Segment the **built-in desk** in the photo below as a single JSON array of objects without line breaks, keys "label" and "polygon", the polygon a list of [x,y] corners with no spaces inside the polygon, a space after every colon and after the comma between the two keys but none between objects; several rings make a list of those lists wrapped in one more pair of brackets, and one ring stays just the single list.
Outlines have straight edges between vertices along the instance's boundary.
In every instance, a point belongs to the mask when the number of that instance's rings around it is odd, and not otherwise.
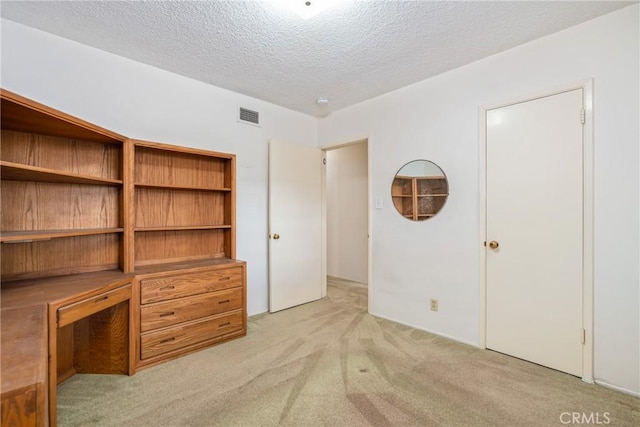
[{"label": "built-in desk", "polygon": [[133,334],[129,332],[132,304],[130,304],[132,275],[115,270],[40,279],[32,279],[3,283],[1,292],[2,328],[2,426],[21,425],[56,425],[56,388],[58,384],[76,373],[132,374],[134,367],[132,348]]}]

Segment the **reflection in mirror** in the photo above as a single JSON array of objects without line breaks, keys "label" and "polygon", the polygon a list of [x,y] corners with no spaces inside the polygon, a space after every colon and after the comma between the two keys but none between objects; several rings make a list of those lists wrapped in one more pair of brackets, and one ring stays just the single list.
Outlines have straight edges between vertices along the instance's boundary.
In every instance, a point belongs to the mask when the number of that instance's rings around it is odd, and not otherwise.
[{"label": "reflection in mirror", "polygon": [[430,218],[437,214],[443,207],[448,197],[448,182],[445,174],[439,166],[429,160],[415,160],[404,165],[396,174],[391,189],[393,202],[396,209],[403,217],[415,221],[422,221]]}]

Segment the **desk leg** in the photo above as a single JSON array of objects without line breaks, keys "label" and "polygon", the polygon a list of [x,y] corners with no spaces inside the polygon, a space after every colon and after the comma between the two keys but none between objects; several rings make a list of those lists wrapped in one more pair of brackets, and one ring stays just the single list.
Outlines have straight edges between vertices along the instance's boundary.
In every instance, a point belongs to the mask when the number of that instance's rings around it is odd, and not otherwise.
[{"label": "desk leg", "polygon": [[57,370],[58,366],[57,361],[57,315],[56,317],[58,306],[50,304],[48,306],[48,352],[49,356],[48,361],[48,394],[49,426],[54,427],[56,426],[56,407],[57,377]]}]

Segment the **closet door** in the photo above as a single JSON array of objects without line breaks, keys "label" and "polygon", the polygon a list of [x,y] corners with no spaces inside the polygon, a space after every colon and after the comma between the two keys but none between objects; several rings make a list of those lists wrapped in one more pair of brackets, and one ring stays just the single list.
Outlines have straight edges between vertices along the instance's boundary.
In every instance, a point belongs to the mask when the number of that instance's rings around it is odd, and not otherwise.
[{"label": "closet door", "polygon": [[583,107],[582,88],[488,111],[487,118],[487,348],[508,354],[578,376],[582,375],[583,228],[583,126],[580,113]]}]

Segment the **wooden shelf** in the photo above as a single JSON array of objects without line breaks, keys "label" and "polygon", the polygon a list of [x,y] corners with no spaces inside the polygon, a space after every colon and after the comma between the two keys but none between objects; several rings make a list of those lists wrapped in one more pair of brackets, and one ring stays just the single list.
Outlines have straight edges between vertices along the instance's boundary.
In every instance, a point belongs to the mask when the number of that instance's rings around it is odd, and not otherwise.
[{"label": "wooden shelf", "polygon": [[233,227],[230,225],[196,225],[192,226],[177,226],[155,227],[138,227],[134,228],[134,231],[139,232],[171,231],[197,230],[205,230],[226,229],[230,229]]},{"label": "wooden shelf", "polygon": [[137,183],[133,184],[137,187],[146,188],[169,189],[188,190],[206,191],[219,192],[232,192],[231,188],[210,188],[195,186],[173,185],[156,184],[144,183]]},{"label": "wooden shelf", "polygon": [[135,146],[158,150],[160,152],[174,151],[178,154],[186,154],[198,156],[220,158],[230,160],[235,158],[235,154],[224,153],[187,147],[155,142],[138,140],[134,140]]},{"label": "wooden shelf", "polygon": [[392,198],[395,208],[406,218],[416,221],[421,221],[434,216],[442,207],[448,197],[448,183],[445,177],[441,176],[396,176],[392,185]]},{"label": "wooden shelf", "polygon": [[123,181],[119,180],[82,175],[58,171],[51,169],[21,164],[5,161],[0,161],[0,171],[2,180],[27,181],[74,184],[107,185],[122,185]]},{"label": "wooden shelf", "polygon": [[216,266],[227,266],[232,267],[238,265],[245,265],[244,261],[237,260],[224,257],[216,257],[218,258],[208,257],[210,258],[195,259],[191,260],[163,262],[151,264],[136,266],[135,273],[137,275],[154,274],[168,271],[183,270],[196,271]]},{"label": "wooden shelf", "polygon": [[121,233],[125,230],[122,228],[105,228],[101,229],[84,229],[62,230],[40,230],[18,231],[10,231],[2,232],[0,238],[0,242],[5,243],[16,243],[36,241],[47,240],[58,238],[107,234]]},{"label": "wooden shelf", "polygon": [[10,130],[38,134],[49,135],[93,142],[121,144],[126,138],[120,135],[44,105],[28,99],[6,90],[0,90],[1,98],[1,126],[3,130]]}]

